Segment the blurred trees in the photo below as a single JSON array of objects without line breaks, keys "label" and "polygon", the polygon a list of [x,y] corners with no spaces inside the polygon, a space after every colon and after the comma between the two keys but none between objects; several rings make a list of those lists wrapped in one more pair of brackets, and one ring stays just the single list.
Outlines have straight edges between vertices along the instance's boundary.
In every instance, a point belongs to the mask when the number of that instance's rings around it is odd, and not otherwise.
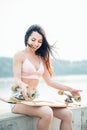
[{"label": "blurred trees", "polygon": [[[55,75],[64,75],[79,74],[87,74],[87,60],[77,61],[69,62],[71,61],[63,60],[58,60],[54,61],[56,60],[51,60],[53,70]],[[13,77],[13,59],[8,57],[0,57],[0,77]]]}]

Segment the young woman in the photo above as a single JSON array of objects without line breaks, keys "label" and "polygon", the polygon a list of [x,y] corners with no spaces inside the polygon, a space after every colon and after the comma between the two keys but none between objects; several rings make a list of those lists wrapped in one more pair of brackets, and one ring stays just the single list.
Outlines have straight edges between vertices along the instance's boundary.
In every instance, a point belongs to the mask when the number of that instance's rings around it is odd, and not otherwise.
[{"label": "young woman", "polygon": [[[33,91],[35,95],[36,93],[37,87],[39,82],[39,78],[42,77],[47,84],[47,85],[57,89],[60,89],[64,91],[68,91],[73,95],[79,95],[79,91],[81,90],[77,90],[67,86],[65,86],[55,82],[52,78],[52,71],[50,63],[50,53],[52,52],[51,48],[52,49],[47,40],[46,37],[45,33],[42,27],[38,25],[34,25],[30,26],[25,35],[25,49],[19,52],[14,55],[13,64],[14,76],[16,84],[18,85],[22,92],[23,96],[26,99],[24,100],[28,100],[27,88],[30,92]],[[21,104],[14,104],[16,105],[12,108],[12,112],[17,113],[24,114],[26,115],[39,117],[39,120],[37,126],[37,130],[50,130],[53,117],[54,116],[59,119],[61,120],[60,129],[61,130],[72,130],[72,112],[67,108],[55,108],[47,106],[34,107]]]}]

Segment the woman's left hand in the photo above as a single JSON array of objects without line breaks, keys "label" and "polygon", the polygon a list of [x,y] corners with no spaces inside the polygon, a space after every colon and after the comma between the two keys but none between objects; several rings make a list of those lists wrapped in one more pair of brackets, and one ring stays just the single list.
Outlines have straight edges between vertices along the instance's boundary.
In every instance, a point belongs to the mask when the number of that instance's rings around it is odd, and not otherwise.
[{"label": "woman's left hand", "polygon": [[80,96],[80,92],[82,92],[82,90],[72,89],[71,94],[74,96]]}]

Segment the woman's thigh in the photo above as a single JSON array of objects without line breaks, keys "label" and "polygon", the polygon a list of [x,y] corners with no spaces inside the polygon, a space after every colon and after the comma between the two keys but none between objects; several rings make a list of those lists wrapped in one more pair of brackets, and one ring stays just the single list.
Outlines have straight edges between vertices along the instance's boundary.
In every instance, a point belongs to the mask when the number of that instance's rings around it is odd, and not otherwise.
[{"label": "woman's thigh", "polygon": [[31,116],[42,117],[46,115],[49,115],[53,116],[53,112],[52,108],[51,108],[48,106],[43,106],[39,107],[35,106],[35,107],[22,104],[16,104],[14,108],[12,110],[13,113],[16,113],[23,114]]},{"label": "woman's thigh", "polygon": [[64,118],[71,119],[72,119],[72,111],[70,109],[66,108],[53,108],[53,115],[61,120],[64,120]]}]

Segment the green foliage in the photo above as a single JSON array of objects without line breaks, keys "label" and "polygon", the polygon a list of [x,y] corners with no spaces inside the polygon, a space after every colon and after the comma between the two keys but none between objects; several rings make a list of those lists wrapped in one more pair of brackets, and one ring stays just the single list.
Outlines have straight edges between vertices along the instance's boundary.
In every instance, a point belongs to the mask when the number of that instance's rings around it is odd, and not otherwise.
[{"label": "green foliage", "polygon": [[[63,75],[78,74],[87,74],[87,60],[77,61],[69,62],[71,61],[61,60],[56,60],[56,61],[52,59],[51,61],[53,70],[55,75]],[[13,77],[13,59],[8,57],[0,57],[0,77]]]}]

